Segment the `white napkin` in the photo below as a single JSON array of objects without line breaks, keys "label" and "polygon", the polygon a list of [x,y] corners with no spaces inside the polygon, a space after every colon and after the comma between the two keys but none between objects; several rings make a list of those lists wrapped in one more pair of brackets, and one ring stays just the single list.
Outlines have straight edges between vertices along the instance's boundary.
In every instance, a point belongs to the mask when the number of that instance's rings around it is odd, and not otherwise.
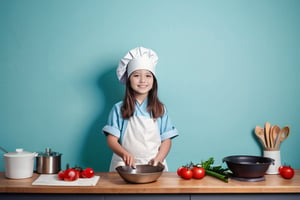
[{"label": "white napkin", "polygon": [[57,178],[57,174],[53,174],[49,175],[42,174],[31,184],[34,185],[40,185],[59,186],[95,186],[97,183],[100,177],[101,176],[94,176],[91,178],[80,178],[75,181],[66,181],[60,180]]}]

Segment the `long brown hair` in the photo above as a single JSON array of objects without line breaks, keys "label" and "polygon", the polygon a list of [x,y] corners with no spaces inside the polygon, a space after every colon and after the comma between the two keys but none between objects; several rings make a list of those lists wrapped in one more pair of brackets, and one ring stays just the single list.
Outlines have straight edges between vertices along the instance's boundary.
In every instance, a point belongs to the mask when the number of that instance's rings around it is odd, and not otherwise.
[{"label": "long brown hair", "polygon": [[[148,101],[147,110],[151,115],[154,119],[156,119],[160,117],[164,114],[164,107],[163,103],[159,100],[157,93],[158,93],[158,85],[155,76],[153,76],[153,84],[152,88],[149,92],[148,97]],[[121,108],[122,118],[127,119],[134,115],[133,114],[135,110],[135,101],[134,92],[130,85],[130,79],[128,78],[126,82],[126,89],[122,107]]]}]

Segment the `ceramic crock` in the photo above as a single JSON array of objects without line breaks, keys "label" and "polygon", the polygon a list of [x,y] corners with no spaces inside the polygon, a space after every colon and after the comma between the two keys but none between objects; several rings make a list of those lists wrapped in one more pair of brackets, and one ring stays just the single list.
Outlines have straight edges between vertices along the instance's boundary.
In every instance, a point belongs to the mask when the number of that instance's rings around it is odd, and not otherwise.
[{"label": "ceramic crock", "polygon": [[37,155],[37,153],[28,152],[23,150],[24,149],[19,148],[14,152],[9,152],[4,154],[5,164],[5,175],[7,178],[14,179],[21,179],[28,178],[32,177],[34,168],[34,159]]}]

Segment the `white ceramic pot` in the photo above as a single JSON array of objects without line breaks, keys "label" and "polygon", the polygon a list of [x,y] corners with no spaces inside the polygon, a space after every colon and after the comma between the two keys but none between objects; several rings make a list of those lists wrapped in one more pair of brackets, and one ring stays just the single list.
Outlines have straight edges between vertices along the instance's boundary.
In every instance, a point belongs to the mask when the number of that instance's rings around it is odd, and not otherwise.
[{"label": "white ceramic pot", "polygon": [[14,179],[21,179],[28,178],[32,177],[33,173],[34,165],[34,159],[37,155],[37,153],[34,153],[23,151],[23,149],[16,149],[16,152],[9,152],[4,154],[5,162],[5,175],[7,178]]},{"label": "white ceramic pot", "polygon": [[263,153],[264,157],[268,157],[272,159],[274,159],[274,163],[273,165],[271,164],[266,172],[266,174],[279,174],[279,170],[278,169],[281,165],[281,161],[280,152],[279,150],[275,151],[272,150],[270,151],[265,150]]}]

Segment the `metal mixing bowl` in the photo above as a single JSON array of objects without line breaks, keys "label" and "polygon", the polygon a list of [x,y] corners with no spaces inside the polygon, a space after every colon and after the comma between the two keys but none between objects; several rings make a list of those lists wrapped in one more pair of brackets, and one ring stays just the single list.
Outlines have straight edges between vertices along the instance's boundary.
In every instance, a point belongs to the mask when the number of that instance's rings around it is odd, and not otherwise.
[{"label": "metal mixing bowl", "polygon": [[223,162],[227,162],[226,163],[228,167],[232,172],[235,177],[246,178],[254,178],[263,177],[268,168],[271,163],[274,163],[274,160],[270,158],[265,157],[253,156],[237,155],[235,156],[230,156],[223,158]]},{"label": "metal mixing bowl", "polygon": [[126,182],[133,183],[148,183],[156,181],[161,175],[164,169],[164,164],[163,166],[160,162],[157,166],[147,165],[136,165],[136,168],[133,168],[129,166],[118,166],[116,169],[119,174]]}]

